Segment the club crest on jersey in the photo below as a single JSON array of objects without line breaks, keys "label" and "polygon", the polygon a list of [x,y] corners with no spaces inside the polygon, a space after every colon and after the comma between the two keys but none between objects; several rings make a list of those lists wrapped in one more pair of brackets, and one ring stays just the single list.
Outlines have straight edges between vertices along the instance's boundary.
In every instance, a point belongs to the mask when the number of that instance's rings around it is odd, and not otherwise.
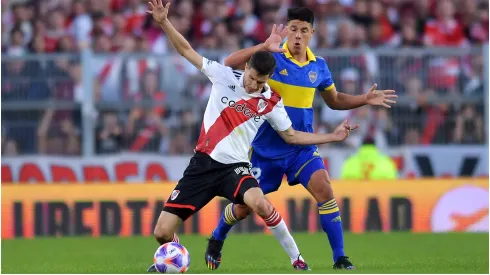
[{"label": "club crest on jersey", "polygon": [[317,78],[317,73],[313,71],[310,71],[308,75],[311,82],[314,83],[316,82]]},{"label": "club crest on jersey", "polygon": [[259,113],[263,112],[266,108],[268,105],[268,104],[265,100],[261,99],[260,99],[258,104],[258,108],[257,108]]},{"label": "club crest on jersey", "polygon": [[178,190],[173,190],[171,194],[171,195],[170,199],[173,200],[175,200],[178,196],[180,193],[180,191]]}]

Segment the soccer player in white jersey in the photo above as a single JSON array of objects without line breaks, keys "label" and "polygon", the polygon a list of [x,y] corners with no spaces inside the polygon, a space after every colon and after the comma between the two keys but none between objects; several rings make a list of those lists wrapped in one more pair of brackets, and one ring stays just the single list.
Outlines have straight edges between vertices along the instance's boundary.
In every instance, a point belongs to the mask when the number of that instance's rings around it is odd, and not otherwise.
[{"label": "soccer player in white jersey", "polygon": [[[295,131],[287,114],[280,96],[272,91],[266,83],[274,70],[276,61],[270,53],[263,51],[255,53],[247,64],[244,72],[235,71],[216,62],[202,57],[195,51],[181,34],[176,31],[167,18],[170,3],[163,5],[161,0],[151,0],[148,11],[159,24],[177,51],[208,77],[213,84],[211,94],[205,111],[203,123],[195,154],[191,159],[189,165],[167,201],[155,227],[154,234],[160,244],[178,240],[175,233],[181,223],[203,207],[216,196],[224,197],[235,203],[247,205],[261,217],[288,254],[295,269],[309,269],[301,256],[294,240],[281,216],[266,199],[255,178],[251,175],[248,157],[248,149],[259,128],[265,121],[269,122],[286,142],[299,145],[320,144],[344,140],[356,126],[351,127],[345,120],[332,134],[318,134]],[[213,270],[218,263],[205,259],[209,268]],[[155,271],[154,265],[147,270]]]}]

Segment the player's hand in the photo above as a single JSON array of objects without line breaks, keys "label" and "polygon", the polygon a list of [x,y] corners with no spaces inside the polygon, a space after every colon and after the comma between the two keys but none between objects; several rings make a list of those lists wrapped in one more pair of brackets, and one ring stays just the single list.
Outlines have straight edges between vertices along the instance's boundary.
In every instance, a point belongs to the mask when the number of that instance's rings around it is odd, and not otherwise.
[{"label": "player's hand", "polygon": [[280,45],[283,39],[287,36],[287,31],[288,33],[287,27],[282,24],[278,27],[274,24],[270,35],[269,37],[264,43],[265,50],[269,51],[270,52],[286,52],[286,49],[283,49]]},{"label": "player's hand", "polygon": [[170,2],[169,2],[164,6],[162,2],[162,0],[150,0],[152,1],[148,2],[149,6],[149,10],[145,11],[150,14],[151,14],[153,18],[156,22],[160,24],[164,23],[168,16],[169,6],[170,8]]},{"label": "player's hand", "polygon": [[333,133],[335,141],[343,141],[350,135],[350,131],[357,129],[359,126],[358,124],[354,125],[350,125],[347,120],[344,120],[334,131]]},{"label": "player's hand", "polygon": [[392,107],[388,104],[394,104],[397,102],[393,100],[399,96],[395,95],[395,91],[393,90],[376,90],[377,84],[374,84],[370,89],[365,95],[366,100],[367,104],[375,106],[382,106],[387,108],[391,108]]}]

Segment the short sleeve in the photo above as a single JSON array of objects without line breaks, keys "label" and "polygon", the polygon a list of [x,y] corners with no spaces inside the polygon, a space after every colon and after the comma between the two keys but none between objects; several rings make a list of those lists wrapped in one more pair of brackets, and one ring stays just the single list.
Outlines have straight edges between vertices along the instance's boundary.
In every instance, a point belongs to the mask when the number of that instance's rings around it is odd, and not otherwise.
[{"label": "short sleeve", "polygon": [[207,59],[208,58],[203,57],[203,64],[201,70],[201,72],[205,74],[210,80],[213,84],[217,80],[225,78],[231,71],[229,68],[215,61]]},{"label": "short sleeve", "polygon": [[334,82],[332,78],[332,75],[326,63],[325,63],[323,72],[322,81],[318,87],[321,92],[333,90],[332,89],[335,87]]},{"label": "short sleeve", "polygon": [[292,123],[285,109],[284,104],[282,98],[274,107],[267,117],[267,120],[273,128],[275,130],[280,132],[285,131],[291,127]]}]

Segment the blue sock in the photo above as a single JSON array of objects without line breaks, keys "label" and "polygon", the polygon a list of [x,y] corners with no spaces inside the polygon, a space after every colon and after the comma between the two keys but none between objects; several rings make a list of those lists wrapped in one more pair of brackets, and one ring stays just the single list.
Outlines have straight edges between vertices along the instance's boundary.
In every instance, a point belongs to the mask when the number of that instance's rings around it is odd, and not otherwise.
[{"label": "blue sock", "polygon": [[333,259],[335,263],[340,256],[345,256],[344,250],[344,246],[343,231],[339,208],[338,207],[335,199],[332,199],[326,202],[318,204],[320,219],[323,229],[327,235],[329,240],[330,245],[333,253]]},{"label": "blue sock", "polygon": [[212,233],[212,237],[217,240],[222,240],[223,242],[226,238],[228,233],[231,229],[238,221],[234,213],[234,208],[232,202],[225,207],[225,209],[222,214],[217,227]]}]

